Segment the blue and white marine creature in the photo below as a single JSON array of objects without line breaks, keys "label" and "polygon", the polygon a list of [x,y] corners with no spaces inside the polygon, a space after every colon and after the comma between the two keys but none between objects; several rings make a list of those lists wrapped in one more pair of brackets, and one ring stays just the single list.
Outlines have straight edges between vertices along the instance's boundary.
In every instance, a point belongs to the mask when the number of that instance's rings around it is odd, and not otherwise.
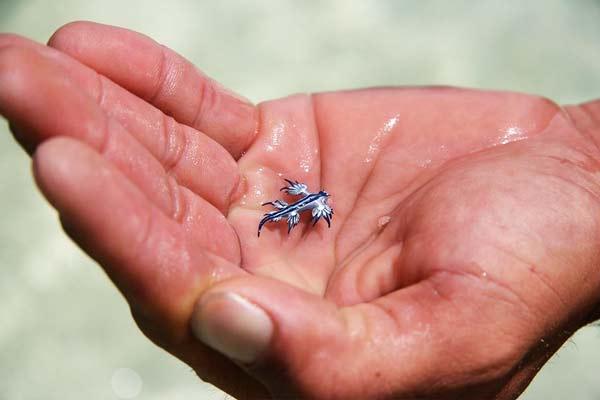
[{"label": "blue and white marine creature", "polygon": [[300,213],[311,210],[313,226],[317,223],[320,218],[324,218],[330,228],[333,215],[333,210],[327,203],[329,194],[322,190],[317,193],[309,193],[307,185],[286,179],[284,180],[290,185],[279,189],[291,195],[302,196],[299,200],[291,204],[286,203],[285,201],[279,200],[264,203],[261,205],[272,205],[276,210],[266,213],[259,223],[258,230],[258,236],[260,236],[261,228],[268,222],[277,222],[284,218],[287,218],[288,234],[300,222]]}]

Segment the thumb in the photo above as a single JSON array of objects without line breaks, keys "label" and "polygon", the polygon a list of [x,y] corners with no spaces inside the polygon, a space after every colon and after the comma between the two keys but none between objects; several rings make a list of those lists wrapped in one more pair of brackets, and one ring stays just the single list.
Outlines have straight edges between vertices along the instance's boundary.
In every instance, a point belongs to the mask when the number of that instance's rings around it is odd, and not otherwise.
[{"label": "thumb", "polygon": [[[482,292],[482,299],[474,304],[473,299],[479,297],[476,290],[466,290],[456,285],[440,294],[440,286],[427,280],[396,291],[371,302],[344,307],[276,280],[252,276],[243,276],[220,283],[205,293],[196,305],[192,320],[192,329],[198,339],[237,362],[250,374],[265,384],[277,397],[310,398],[393,398],[436,389],[432,385],[446,380],[457,381],[475,369],[483,380],[496,379],[511,369],[524,353],[524,342],[505,339],[501,341],[490,333],[500,320],[508,326],[513,325],[516,314],[508,302],[499,303]],[[450,364],[441,360],[454,360]]]},{"label": "thumb", "polygon": [[[238,363],[249,373],[264,383],[278,397],[291,394],[289,387],[310,387],[319,378],[318,373],[332,364],[328,357],[335,357],[347,340],[346,327],[343,315],[335,304],[322,298],[274,279],[252,276],[234,278],[218,284],[204,293],[197,303],[192,316],[191,327],[196,338]],[[293,389],[295,399],[301,390]],[[313,367],[320,364],[320,368]]]}]

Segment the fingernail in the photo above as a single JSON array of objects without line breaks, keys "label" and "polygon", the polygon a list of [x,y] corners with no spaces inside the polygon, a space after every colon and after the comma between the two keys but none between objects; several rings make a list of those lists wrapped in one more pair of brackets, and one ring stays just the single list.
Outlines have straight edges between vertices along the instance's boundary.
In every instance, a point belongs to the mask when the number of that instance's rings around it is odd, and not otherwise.
[{"label": "fingernail", "polygon": [[233,293],[218,293],[216,294],[209,294],[207,298],[201,299],[192,316],[192,330],[196,338],[212,348],[234,360],[246,363],[254,362],[262,355],[269,345],[273,331],[273,324],[270,317],[263,310],[240,295]]}]

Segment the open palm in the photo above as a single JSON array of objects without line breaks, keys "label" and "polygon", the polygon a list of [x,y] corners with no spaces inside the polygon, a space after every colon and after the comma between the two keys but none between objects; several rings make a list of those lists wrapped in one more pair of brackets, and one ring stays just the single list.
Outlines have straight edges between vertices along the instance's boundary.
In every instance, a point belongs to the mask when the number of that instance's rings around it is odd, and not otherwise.
[{"label": "open palm", "polygon": [[[40,188],[59,211],[65,231],[105,268],[131,305],[134,318],[149,337],[190,364],[200,376],[238,397],[263,398],[266,389],[277,397],[337,398],[515,398],[569,333],[588,321],[597,305],[600,208],[600,153],[594,141],[599,132],[600,105],[595,103],[563,109],[545,99],[527,95],[442,88],[390,88],[294,96],[254,106],[223,89],[175,53],[134,32],[90,23],[75,23],[58,30],[47,47],[11,35],[0,36],[0,112],[8,118],[17,139],[34,155],[34,170]],[[328,190],[336,214],[330,230],[324,222],[312,227],[308,216],[288,235],[285,223],[266,225],[258,238],[257,225],[265,210],[261,203],[282,197],[283,177],[306,183],[311,191]]]}]

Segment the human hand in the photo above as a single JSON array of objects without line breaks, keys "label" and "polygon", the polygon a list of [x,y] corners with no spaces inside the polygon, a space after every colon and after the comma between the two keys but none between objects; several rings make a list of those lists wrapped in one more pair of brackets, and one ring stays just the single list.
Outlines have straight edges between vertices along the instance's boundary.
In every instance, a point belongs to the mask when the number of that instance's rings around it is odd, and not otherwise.
[{"label": "human hand", "polygon": [[[518,395],[550,355],[575,330],[591,319],[599,301],[599,151],[594,142],[600,132],[600,103],[594,103],[562,109],[545,99],[518,94],[441,88],[393,88],[294,96],[254,106],[226,91],[169,50],[134,32],[90,23],[75,23],[58,30],[46,47],[13,35],[0,36],[0,111],[10,122],[16,137],[33,156],[37,183],[58,212],[67,233],[101,264],[125,296],[141,329],[154,341],[192,366],[201,378],[240,398],[284,398],[356,399],[361,398],[511,399]],[[259,204],[279,197],[284,176],[330,192],[335,215],[332,228],[303,222],[288,236],[284,225],[268,224],[259,239],[255,230],[264,210]]]}]

